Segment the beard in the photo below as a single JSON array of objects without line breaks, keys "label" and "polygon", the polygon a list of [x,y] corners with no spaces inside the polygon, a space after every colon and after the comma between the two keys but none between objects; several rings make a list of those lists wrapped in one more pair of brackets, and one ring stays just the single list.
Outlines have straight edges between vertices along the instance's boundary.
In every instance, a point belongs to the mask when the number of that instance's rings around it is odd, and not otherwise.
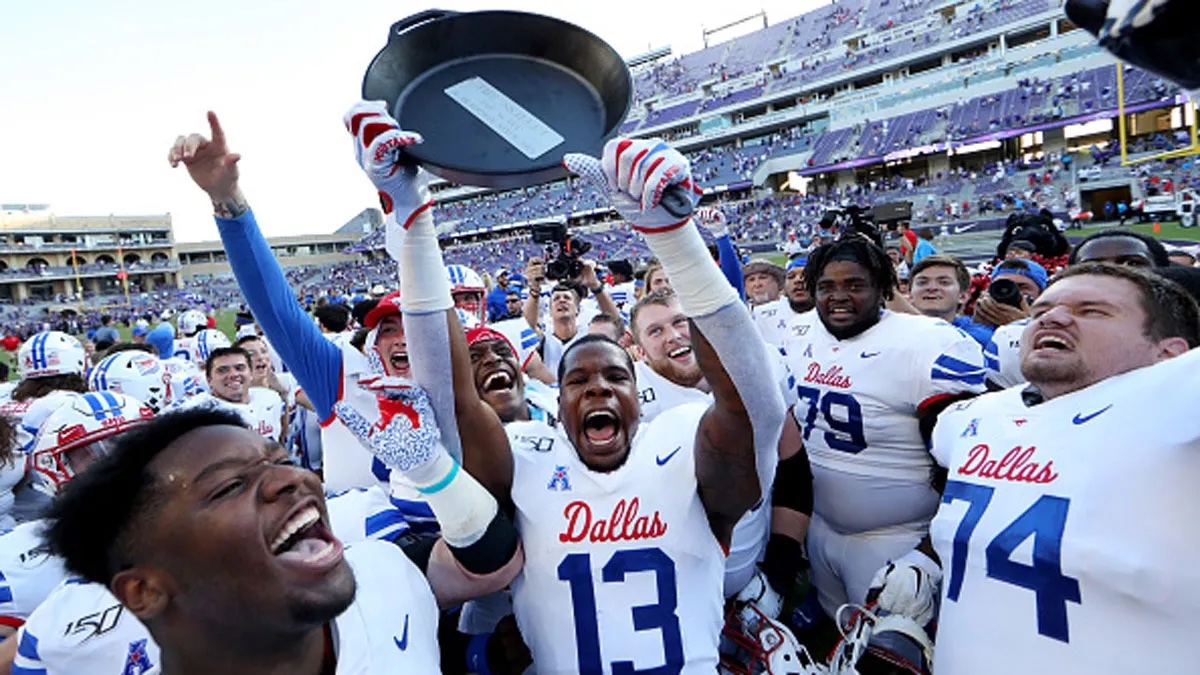
[{"label": "beard", "polygon": [[683,366],[668,357],[664,356],[654,361],[647,362],[651,369],[669,381],[677,385],[688,388],[696,387],[703,378],[703,374],[695,361],[689,366]]}]

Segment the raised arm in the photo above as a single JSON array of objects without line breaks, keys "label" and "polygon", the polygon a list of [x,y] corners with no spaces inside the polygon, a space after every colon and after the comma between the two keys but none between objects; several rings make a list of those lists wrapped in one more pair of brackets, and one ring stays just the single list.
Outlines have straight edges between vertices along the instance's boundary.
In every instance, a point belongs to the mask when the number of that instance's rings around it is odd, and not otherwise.
[{"label": "raised arm", "polygon": [[667,186],[677,183],[697,194],[686,158],[660,141],[617,139],[606,144],[602,161],[570,154],[566,161],[568,168],[608,187],[615,207],[641,232],[671,279],[683,309],[695,325],[692,342],[700,366],[714,394],[714,403],[702,420],[696,438],[696,466],[701,495],[718,536],[727,541],[735,522],[771,488],[778,459],[777,445],[786,412],[767,359],[767,350],[737,292],[714,263],[691,219],[673,216],[658,204]]},{"label": "raised arm", "polygon": [[178,137],[167,158],[172,166],[184,165],[197,186],[207,193],[212,202],[219,232],[235,278],[256,320],[271,343],[294,374],[322,419],[330,415],[341,385],[342,360],[339,348],[325,338],[297,301],[284,274],[257,225],[253,214],[239,186],[237,164],[241,155],[229,152],[225,135],[215,113],[208,112],[211,139],[198,134]]},{"label": "raised arm", "polygon": [[450,287],[433,223],[432,201],[427,189],[428,175],[421,170],[401,164],[403,147],[422,141],[419,135],[400,130],[381,103],[360,103],[347,114],[347,128],[355,135],[360,164],[384,198],[387,249],[400,264],[401,307],[414,379],[429,393],[442,438],[451,456],[503,502],[507,502],[512,478],[512,459],[507,436],[495,412],[478,397],[464,333],[454,308]]},{"label": "raised arm", "polygon": [[741,261],[727,227],[727,220],[723,212],[714,206],[696,209],[694,219],[708,230],[713,237],[718,253],[718,263],[722,272],[740,298],[745,299],[744,280]]}]

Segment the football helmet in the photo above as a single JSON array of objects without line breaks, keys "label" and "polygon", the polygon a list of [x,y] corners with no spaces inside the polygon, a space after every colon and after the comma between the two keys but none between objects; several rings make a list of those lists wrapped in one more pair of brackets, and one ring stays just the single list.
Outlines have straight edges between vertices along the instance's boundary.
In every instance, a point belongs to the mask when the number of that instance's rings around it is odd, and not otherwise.
[{"label": "football helmet", "polygon": [[192,362],[198,365],[203,364],[207,361],[211,352],[219,348],[229,347],[233,344],[226,335],[217,329],[204,329],[196,334],[191,345],[191,352]]},{"label": "football helmet", "polygon": [[195,334],[200,330],[207,327],[207,319],[206,315],[198,310],[189,310],[182,313],[178,319],[178,328],[181,334],[189,337]]},{"label": "football helmet", "polygon": [[828,675],[828,670],[811,656],[805,647],[801,645],[785,625],[775,620],[784,605],[783,597],[771,588],[762,572],[758,571],[735,599],[731,601],[720,643],[720,673],[728,675]]},{"label": "football helmet", "polygon": [[457,264],[446,265],[447,275],[451,285],[451,293],[456,307],[474,316],[482,323],[486,317],[486,299],[487,289],[480,275],[472,269],[466,266]]},{"label": "football helmet", "polygon": [[160,363],[167,375],[167,406],[178,404],[191,397],[205,392],[208,388],[203,372],[198,369],[194,363],[180,359],[173,358],[162,360]]},{"label": "football helmet", "polygon": [[32,453],[32,467],[40,482],[40,486],[50,492],[56,492],[94,459],[109,452],[112,437],[135,425],[151,418],[155,414],[149,407],[126,395],[104,391],[75,395],[48,416],[42,424],[34,441]]},{"label": "football helmet", "polygon": [[89,372],[88,383],[90,390],[97,392],[107,391],[126,395],[145,404],[155,413],[161,412],[170,402],[169,386],[170,376],[157,357],[141,351],[123,351],[105,357]]},{"label": "football helmet", "polygon": [[37,334],[25,341],[21,346],[18,353],[20,379],[31,379],[74,374],[83,375],[86,371],[86,354],[83,346],[75,337],[58,331],[46,331]]},{"label": "football helmet", "polygon": [[[843,637],[832,652],[829,663],[829,675],[930,675],[933,661],[933,643],[926,631],[912,619],[900,614],[889,614],[872,603],[865,607],[849,604],[840,607],[835,618]],[[848,609],[851,613],[848,623],[843,623],[843,617]]]}]

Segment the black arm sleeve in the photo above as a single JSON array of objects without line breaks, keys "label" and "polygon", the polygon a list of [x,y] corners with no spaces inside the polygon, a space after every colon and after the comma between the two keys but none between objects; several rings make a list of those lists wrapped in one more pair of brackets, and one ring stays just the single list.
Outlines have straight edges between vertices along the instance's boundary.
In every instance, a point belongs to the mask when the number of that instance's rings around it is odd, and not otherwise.
[{"label": "black arm sleeve", "polygon": [[810,465],[805,451],[801,449],[798,453],[787,459],[779,462],[772,491],[772,506],[792,510],[811,516],[813,508],[813,478]]}]

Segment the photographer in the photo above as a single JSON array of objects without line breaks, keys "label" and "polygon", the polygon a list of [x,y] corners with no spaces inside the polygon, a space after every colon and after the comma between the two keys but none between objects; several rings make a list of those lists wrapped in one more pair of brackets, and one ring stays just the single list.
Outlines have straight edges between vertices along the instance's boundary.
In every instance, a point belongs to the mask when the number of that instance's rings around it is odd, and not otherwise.
[{"label": "photographer", "polygon": [[[573,269],[563,269],[557,264],[563,261],[561,256],[547,265],[534,260],[527,269],[526,276],[530,291],[523,310],[526,321],[537,331],[542,340],[542,359],[551,373],[556,373],[559,361],[566,348],[577,338],[587,333],[587,325],[593,315],[601,313],[619,316],[619,311],[609,294],[606,285],[598,279],[594,261],[577,259],[578,267]],[[551,289],[548,312],[550,321],[544,322],[540,309],[542,290],[549,276],[549,271],[575,273],[569,278],[557,279],[558,283]],[[598,311],[589,311],[581,314],[580,308],[585,295],[590,292],[595,299]]]},{"label": "photographer", "polygon": [[1046,287],[1048,275],[1044,267],[1031,260],[1015,258],[1000,263],[993,272],[988,289],[976,302],[973,315],[975,323],[994,328],[1030,317],[1030,306]]}]

